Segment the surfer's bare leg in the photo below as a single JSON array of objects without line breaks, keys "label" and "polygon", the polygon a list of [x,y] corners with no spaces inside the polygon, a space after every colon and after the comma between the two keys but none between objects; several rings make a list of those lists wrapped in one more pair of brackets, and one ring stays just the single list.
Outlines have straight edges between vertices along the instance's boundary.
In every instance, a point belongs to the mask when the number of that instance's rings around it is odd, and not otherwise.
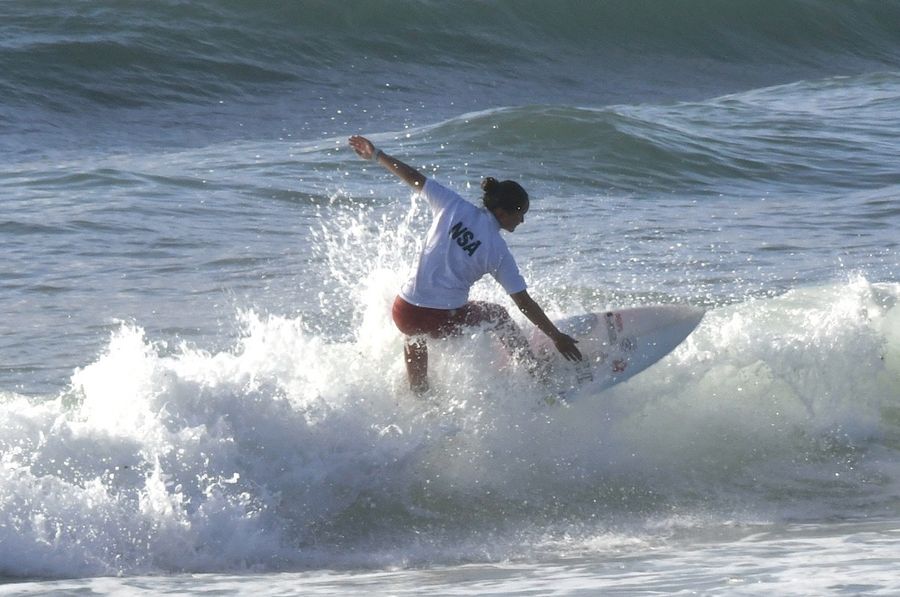
[{"label": "surfer's bare leg", "polygon": [[[482,322],[489,323],[491,331],[495,333],[509,355],[514,359],[524,364],[529,373],[542,380],[546,375],[546,367],[534,354],[526,337],[517,324],[513,321],[508,312],[503,306],[493,303],[476,301],[469,304],[476,308],[471,309],[471,313],[478,313],[472,319],[480,318]],[[475,321],[468,321],[469,325],[481,322]]]},{"label": "surfer's bare leg", "polygon": [[428,358],[427,345],[425,339],[421,337],[414,337],[407,340],[404,349],[404,354],[408,377],[411,389],[415,394],[420,395],[428,391],[429,387],[427,378]]},{"label": "surfer's bare leg", "polygon": [[510,356],[524,365],[529,374],[541,381],[545,381],[549,373],[548,363],[537,358],[520,328],[510,318],[509,326],[503,325],[495,329],[499,339]]}]

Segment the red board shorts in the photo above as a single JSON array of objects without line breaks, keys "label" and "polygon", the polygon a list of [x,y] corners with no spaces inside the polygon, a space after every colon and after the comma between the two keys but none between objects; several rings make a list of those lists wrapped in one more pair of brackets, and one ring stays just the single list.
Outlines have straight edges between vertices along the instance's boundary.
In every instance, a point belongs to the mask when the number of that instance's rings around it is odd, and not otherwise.
[{"label": "red board shorts", "polygon": [[486,323],[491,324],[489,329],[498,327],[510,321],[509,313],[501,305],[478,301],[471,301],[456,309],[438,309],[415,306],[398,296],[393,303],[392,312],[393,320],[400,331],[409,336],[427,335],[437,339],[460,334],[465,327],[478,326]]}]

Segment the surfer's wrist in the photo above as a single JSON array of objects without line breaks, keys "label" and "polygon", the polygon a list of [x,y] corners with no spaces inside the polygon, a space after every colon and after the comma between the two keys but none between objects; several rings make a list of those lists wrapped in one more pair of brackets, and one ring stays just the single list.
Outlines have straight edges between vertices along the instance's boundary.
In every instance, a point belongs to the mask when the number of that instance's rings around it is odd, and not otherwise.
[{"label": "surfer's wrist", "polygon": [[370,160],[374,162],[378,162],[380,156],[385,154],[384,153],[384,152],[378,148],[373,145],[372,156],[371,154]]}]

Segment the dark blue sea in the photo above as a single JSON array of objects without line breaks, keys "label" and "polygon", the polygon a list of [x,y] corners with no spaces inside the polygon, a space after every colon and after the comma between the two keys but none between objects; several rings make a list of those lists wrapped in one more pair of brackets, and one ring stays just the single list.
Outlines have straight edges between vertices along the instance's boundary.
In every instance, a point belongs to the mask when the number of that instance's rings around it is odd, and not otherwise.
[{"label": "dark blue sea", "polygon": [[[31,0],[0,5],[0,594],[605,595],[894,595],[900,590],[900,206],[900,2],[893,0],[534,0],[158,1]],[[429,223],[429,210],[389,173],[357,158],[345,140],[358,133],[477,203],[482,176],[517,179],[533,197],[526,223],[506,237],[534,296],[553,318],[634,305],[691,304],[708,310],[699,328],[663,361],[629,381],[567,406],[538,407],[543,392],[515,362],[499,366],[493,338],[481,333],[432,344],[432,396],[423,402],[410,395],[390,304],[416,256]],[[515,307],[490,277],[477,284],[471,296]]]}]

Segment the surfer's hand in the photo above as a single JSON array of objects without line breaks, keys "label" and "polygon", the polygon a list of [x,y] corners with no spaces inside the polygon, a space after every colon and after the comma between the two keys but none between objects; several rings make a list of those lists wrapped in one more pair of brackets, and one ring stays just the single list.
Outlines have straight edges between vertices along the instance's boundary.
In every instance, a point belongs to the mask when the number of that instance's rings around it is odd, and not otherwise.
[{"label": "surfer's hand", "polygon": [[373,143],[364,137],[356,135],[349,138],[349,144],[359,157],[366,160],[372,160],[376,151],[376,149]]},{"label": "surfer's hand", "polygon": [[552,339],[556,348],[567,360],[574,361],[580,361],[583,357],[576,345],[578,341],[571,337],[562,333],[557,334]]}]

